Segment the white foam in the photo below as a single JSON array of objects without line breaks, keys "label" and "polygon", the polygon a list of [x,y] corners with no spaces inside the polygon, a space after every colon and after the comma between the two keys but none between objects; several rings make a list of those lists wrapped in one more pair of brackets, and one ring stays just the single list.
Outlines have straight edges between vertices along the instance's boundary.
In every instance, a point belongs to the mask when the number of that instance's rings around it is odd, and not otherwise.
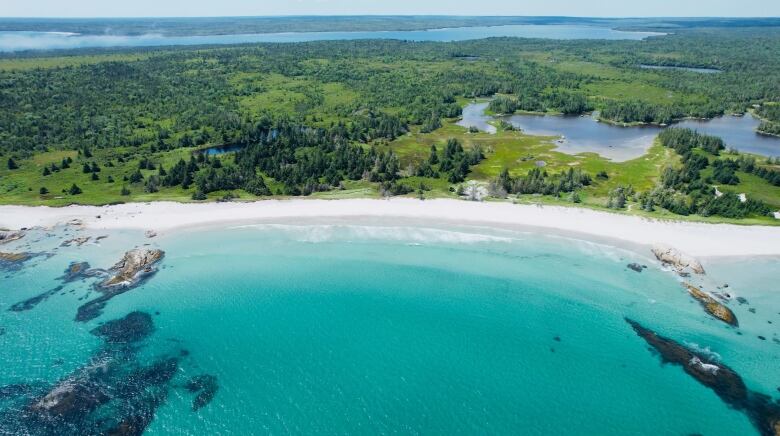
[{"label": "white foam", "polygon": [[492,235],[446,230],[433,228],[401,226],[372,226],[350,225],[298,225],[276,224],[256,224],[232,227],[238,229],[253,228],[261,230],[272,230],[283,233],[288,237],[301,242],[317,243],[335,241],[364,241],[373,240],[405,242],[409,245],[421,245],[435,243],[472,244],[487,242],[512,242],[514,238]]}]

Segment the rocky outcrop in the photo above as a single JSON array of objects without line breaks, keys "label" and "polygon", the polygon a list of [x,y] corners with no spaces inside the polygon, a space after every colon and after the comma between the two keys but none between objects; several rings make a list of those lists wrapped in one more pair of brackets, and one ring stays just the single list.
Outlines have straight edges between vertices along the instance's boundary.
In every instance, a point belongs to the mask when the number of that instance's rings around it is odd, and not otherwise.
[{"label": "rocky outcrop", "polygon": [[738,321],[734,313],[727,307],[723,304],[719,302],[707,293],[698,288],[685,282],[685,286],[692,297],[698,301],[708,314],[732,326],[738,326]]},{"label": "rocky outcrop", "polygon": [[47,255],[44,253],[35,253],[21,252],[17,253],[9,252],[0,252],[0,270],[15,271],[21,269],[24,264],[35,257]]},{"label": "rocky outcrop", "polygon": [[98,286],[103,288],[124,287],[131,287],[135,285],[146,276],[156,271],[155,264],[163,258],[164,252],[157,249],[135,249],[127,252],[121,261],[114,265],[109,271],[114,274]]},{"label": "rocky outcrop", "polygon": [[23,262],[31,258],[31,255],[28,253],[16,253],[0,252],[0,263],[14,264]]},{"label": "rocky outcrop", "polygon": [[663,363],[681,366],[686,373],[703,385],[712,390],[727,404],[734,409],[744,412],[763,436],[780,436],[780,404],[774,402],[769,396],[749,390],[741,377],[734,370],[704,354],[693,351],[671,339],[661,336],[627,317],[626,320],[637,334],[649,344],[660,356]]},{"label": "rocky outcrop", "polygon": [[156,249],[135,249],[127,252],[121,261],[116,264],[108,271],[110,277],[95,285],[95,289],[99,291],[102,295],[85,303],[77,309],[76,321],[84,322],[98,317],[107,303],[113,298],[134,288],[151,276],[157,271],[156,265],[164,257],[164,252]]},{"label": "rocky outcrop", "polygon": [[690,272],[697,274],[705,274],[705,270],[699,261],[692,257],[687,255],[672,247],[661,245],[656,245],[651,249],[656,258],[664,264],[671,267],[680,275],[686,275]]},{"label": "rocky outcrop", "polygon": [[25,233],[21,231],[0,231],[0,244],[4,244],[20,239],[25,236]]}]

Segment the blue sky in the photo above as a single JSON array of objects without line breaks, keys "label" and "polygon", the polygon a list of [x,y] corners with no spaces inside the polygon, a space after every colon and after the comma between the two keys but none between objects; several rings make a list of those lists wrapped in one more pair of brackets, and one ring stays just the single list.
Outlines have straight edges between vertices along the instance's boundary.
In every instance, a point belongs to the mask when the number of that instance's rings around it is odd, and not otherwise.
[{"label": "blue sky", "polygon": [[729,16],[775,17],[780,16],[780,0],[561,0],[493,0],[489,1],[435,0],[398,0],[386,1],[364,0],[117,0],[1,0],[0,17],[131,17],[154,16],[227,16],[292,15],[418,14],[467,15],[549,15],[601,17],[626,16]]}]

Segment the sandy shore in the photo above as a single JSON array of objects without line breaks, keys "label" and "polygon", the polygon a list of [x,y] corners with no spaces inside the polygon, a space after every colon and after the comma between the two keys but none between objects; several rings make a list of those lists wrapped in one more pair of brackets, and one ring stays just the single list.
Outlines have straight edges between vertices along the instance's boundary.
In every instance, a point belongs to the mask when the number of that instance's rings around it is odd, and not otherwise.
[{"label": "sandy shore", "polygon": [[669,244],[693,256],[735,256],[780,255],[780,228],[776,227],[661,221],[584,209],[549,206],[517,205],[506,203],[481,203],[456,200],[430,200],[422,201],[411,199],[376,200],[366,199],[343,200],[272,200],[250,203],[220,203],[186,204],[169,202],[137,203],[98,207],[88,206],[72,206],[61,208],[13,206],[0,206],[0,228],[15,229],[38,226],[49,227],[76,219],[90,229],[112,229],[131,228],[164,232],[187,227],[258,222],[286,222],[290,220],[316,218],[322,219],[381,218],[392,222],[392,218],[409,219],[440,225],[465,224],[523,227],[546,233],[561,232],[599,239],[613,239],[640,245]]}]

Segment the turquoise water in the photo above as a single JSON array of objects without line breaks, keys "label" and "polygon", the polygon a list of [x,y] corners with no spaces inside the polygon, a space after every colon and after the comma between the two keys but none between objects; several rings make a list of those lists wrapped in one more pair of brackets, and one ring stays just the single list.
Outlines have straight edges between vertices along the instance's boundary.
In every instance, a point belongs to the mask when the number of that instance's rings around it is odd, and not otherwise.
[{"label": "turquoise water", "polygon": [[[139,310],[152,314],[156,331],[144,341],[137,357],[142,364],[187,349],[147,434],[309,434],[313,433],[496,434],[756,434],[748,419],[675,366],[663,366],[622,318],[626,315],[690,347],[708,348],[743,377],[749,388],[772,395],[780,383],[780,345],[774,342],[780,323],[780,298],[772,292],[780,271],[778,259],[704,262],[712,272],[704,287],[729,283],[732,294],[747,297],[748,305],[730,304],[743,325],[738,331],[707,317],[686,294],[676,278],[643,254],[571,239],[476,228],[452,229],[395,226],[265,225],[204,230],[186,230],[149,240],[139,232],[86,232],[110,235],[98,244],[58,248],[54,256],[37,258],[18,271],[4,273],[0,295],[0,363],[0,385],[36,381],[51,385],[83,365],[102,345],[89,331],[100,323]],[[10,305],[51,288],[71,260],[87,260],[95,267],[108,268],[129,248],[147,243],[166,251],[159,273],[141,286],[110,301],[100,319],[78,324],[73,319],[91,281],[75,283],[28,312],[6,312]],[[202,373],[217,376],[219,388],[211,404],[192,412],[192,394],[182,387],[188,378]],[[62,228],[32,243],[36,234],[5,248],[52,251],[66,237]],[[630,261],[649,265],[641,274],[625,268]],[[0,400],[6,412],[18,406]]]},{"label": "turquoise water", "polygon": [[640,40],[652,36],[664,35],[662,33],[622,31],[604,27],[580,25],[506,25],[504,26],[480,26],[410,31],[366,31],[344,32],[302,32],[189,36],[166,36],[158,34],[135,36],[103,35],[82,35],[58,32],[0,31],[0,52],[11,52],[25,50],[38,50],[87,48],[92,47],[133,47],[256,43],[284,43],[329,40],[391,39],[414,41],[436,41],[443,42],[479,39],[491,37],[514,37],[556,39]]}]

